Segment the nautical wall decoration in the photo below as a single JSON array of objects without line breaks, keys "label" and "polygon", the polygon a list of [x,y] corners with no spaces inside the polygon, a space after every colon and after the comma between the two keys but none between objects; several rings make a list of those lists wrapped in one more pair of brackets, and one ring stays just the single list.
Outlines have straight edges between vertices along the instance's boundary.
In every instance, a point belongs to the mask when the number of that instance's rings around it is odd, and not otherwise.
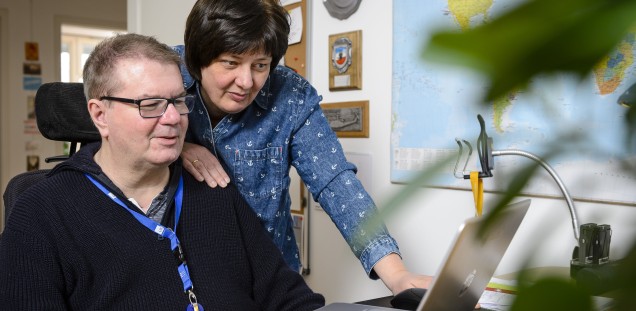
[{"label": "nautical wall decoration", "polygon": [[362,69],[362,53],[361,49],[362,45],[362,34],[361,30],[351,32],[329,35],[329,53],[330,57],[329,64],[329,89],[333,91],[341,90],[362,89],[361,73]]}]

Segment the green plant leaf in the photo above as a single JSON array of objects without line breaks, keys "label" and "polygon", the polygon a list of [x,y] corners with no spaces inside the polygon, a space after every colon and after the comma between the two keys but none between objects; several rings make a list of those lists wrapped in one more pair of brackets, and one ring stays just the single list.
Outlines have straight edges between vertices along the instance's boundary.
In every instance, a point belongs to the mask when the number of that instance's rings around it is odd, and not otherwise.
[{"label": "green plant leaf", "polygon": [[[484,224],[480,229],[479,234],[482,238],[487,233],[491,226],[497,222],[501,215],[501,213],[516,197],[520,196],[524,188],[536,174],[538,169],[543,167],[539,162],[533,161],[520,169],[519,171],[514,174],[515,178],[511,180],[507,188],[498,198],[490,212],[484,215],[486,218]],[[563,152],[563,148],[568,148],[565,144],[561,145],[549,144],[546,149],[548,152],[542,156],[535,155],[546,163]],[[577,140],[576,136],[563,136],[563,140],[573,142]]]},{"label": "green plant leaf", "polygon": [[464,32],[452,31],[441,31],[434,34],[421,54],[425,59],[445,63],[460,65],[482,72],[490,82],[485,101],[492,101],[514,90],[525,87],[532,77],[540,74],[560,72],[571,72],[583,77],[622,40],[633,25],[636,15],[636,1],[620,0],[532,0],[521,5],[490,22]]},{"label": "green plant leaf", "polygon": [[[624,39],[632,40],[636,34],[634,26],[636,19],[636,0],[530,0],[480,26],[465,31],[453,30],[444,30],[436,32],[422,49],[422,57],[426,60],[471,68],[479,72],[488,80],[489,87],[481,103],[488,104],[513,92],[522,90],[534,77],[556,73],[572,73],[583,79]],[[593,310],[589,288],[568,279],[544,278],[531,283],[524,280],[523,273],[519,278],[519,293],[510,311],[537,310]],[[627,257],[619,262],[617,276],[610,281],[616,290],[617,311],[636,310],[636,244]],[[540,164],[534,163],[523,168],[507,189],[498,199],[493,210],[485,215],[487,224],[482,229],[482,233],[489,229],[489,224],[495,223],[500,213],[522,190],[535,174]],[[376,219],[375,223],[398,210],[405,200],[426,181],[434,177],[434,171],[430,170],[421,174],[394,197]],[[636,107],[631,106],[625,115],[626,147],[633,151],[636,146]],[[552,146],[542,159],[546,161],[563,151],[561,146]],[[634,167],[625,161],[628,171],[634,174]],[[556,143],[566,141],[570,139],[559,139]]]},{"label": "green plant leaf", "polygon": [[516,297],[509,311],[534,311],[538,310],[545,311],[561,311],[566,310],[589,311],[593,310],[593,306],[591,298],[585,291],[577,287],[573,282],[558,278],[548,277],[537,281],[536,283],[526,286],[520,287]]},{"label": "green plant leaf", "polygon": [[[383,225],[384,221],[402,209],[405,201],[412,197],[415,193],[423,190],[423,187],[430,185],[432,180],[434,180],[444,169],[448,168],[450,163],[455,160],[455,156],[448,156],[448,157],[440,159],[436,164],[418,173],[396,193],[392,196],[389,199],[377,213],[367,219],[360,229],[370,233]],[[452,172],[447,173],[452,174]]]},{"label": "green plant leaf", "polygon": [[484,215],[485,219],[483,226],[480,229],[478,234],[483,237],[494,224],[496,224],[506,206],[511,203],[514,198],[519,196],[524,187],[525,187],[535,174],[540,165],[536,161],[526,166],[515,175],[516,176],[511,182],[508,188],[494,205],[494,208],[488,213]]},{"label": "green plant leaf", "polygon": [[631,311],[636,310],[636,282],[633,281],[636,280],[636,243],[634,243],[626,257],[619,261],[618,270],[616,274],[615,280],[617,283],[617,290],[613,293],[616,301],[616,311]]}]

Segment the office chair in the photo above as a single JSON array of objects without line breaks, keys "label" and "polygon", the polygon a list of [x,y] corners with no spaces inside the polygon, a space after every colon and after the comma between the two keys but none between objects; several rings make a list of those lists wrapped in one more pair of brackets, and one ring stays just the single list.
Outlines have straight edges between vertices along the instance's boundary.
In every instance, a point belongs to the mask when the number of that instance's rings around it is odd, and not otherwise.
[{"label": "office chair", "polygon": [[[53,82],[40,85],[35,98],[35,112],[38,129],[45,138],[56,141],[71,143],[68,155],[62,155],[45,158],[45,163],[64,161],[77,151],[82,144],[100,140],[101,138],[97,129],[92,122],[86,106],[87,102],[83,90],[83,83],[73,83]],[[9,181],[3,195],[5,210],[5,224],[17,197],[31,186],[46,178],[50,169],[42,169],[18,174]]]}]

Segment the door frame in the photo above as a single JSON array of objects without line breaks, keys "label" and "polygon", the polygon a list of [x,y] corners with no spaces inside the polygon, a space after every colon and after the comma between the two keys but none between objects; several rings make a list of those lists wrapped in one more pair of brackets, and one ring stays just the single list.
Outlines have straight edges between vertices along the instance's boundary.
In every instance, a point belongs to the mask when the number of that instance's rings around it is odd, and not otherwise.
[{"label": "door frame", "polygon": [[[8,58],[9,54],[8,33],[8,9],[0,9],[0,118],[2,126],[0,126],[0,185],[3,194],[6,187],[5,180],[9,181],[6,175],[8,171],[9,150],[8,146],[9,138],[9,115],[8,111],[9,93],[9,69],[8,71],[9,63]],[[3,200],[0,200],[0,232],[4,229],[5,219],[5,210]]]}]

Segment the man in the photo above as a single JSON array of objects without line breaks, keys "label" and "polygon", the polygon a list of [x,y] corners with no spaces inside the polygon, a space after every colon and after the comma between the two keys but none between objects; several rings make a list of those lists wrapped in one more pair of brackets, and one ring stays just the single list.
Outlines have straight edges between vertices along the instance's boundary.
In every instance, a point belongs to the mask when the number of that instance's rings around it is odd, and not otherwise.
[{"label": "man", "polygon": [[46,180],[30,188],[17,201],[0,242],[0,305],[10,310],[105,310],[202,310],[203,305],[210,310],[313,310],[325,304],[323,297],[312,292],[298,274],[288,268],[277,249],[266,234],[255,215],[233,187],[211,189],[181,169],[180,155],[192,105],[185,92],[179,70],[179,56],[169,47],[150,37],[127,33],[105,40],[97,46],[86,62],[84,73],[84,85],[89,113],[101,136],[101,142],[84,146],[70,159],[56,166]]}]

